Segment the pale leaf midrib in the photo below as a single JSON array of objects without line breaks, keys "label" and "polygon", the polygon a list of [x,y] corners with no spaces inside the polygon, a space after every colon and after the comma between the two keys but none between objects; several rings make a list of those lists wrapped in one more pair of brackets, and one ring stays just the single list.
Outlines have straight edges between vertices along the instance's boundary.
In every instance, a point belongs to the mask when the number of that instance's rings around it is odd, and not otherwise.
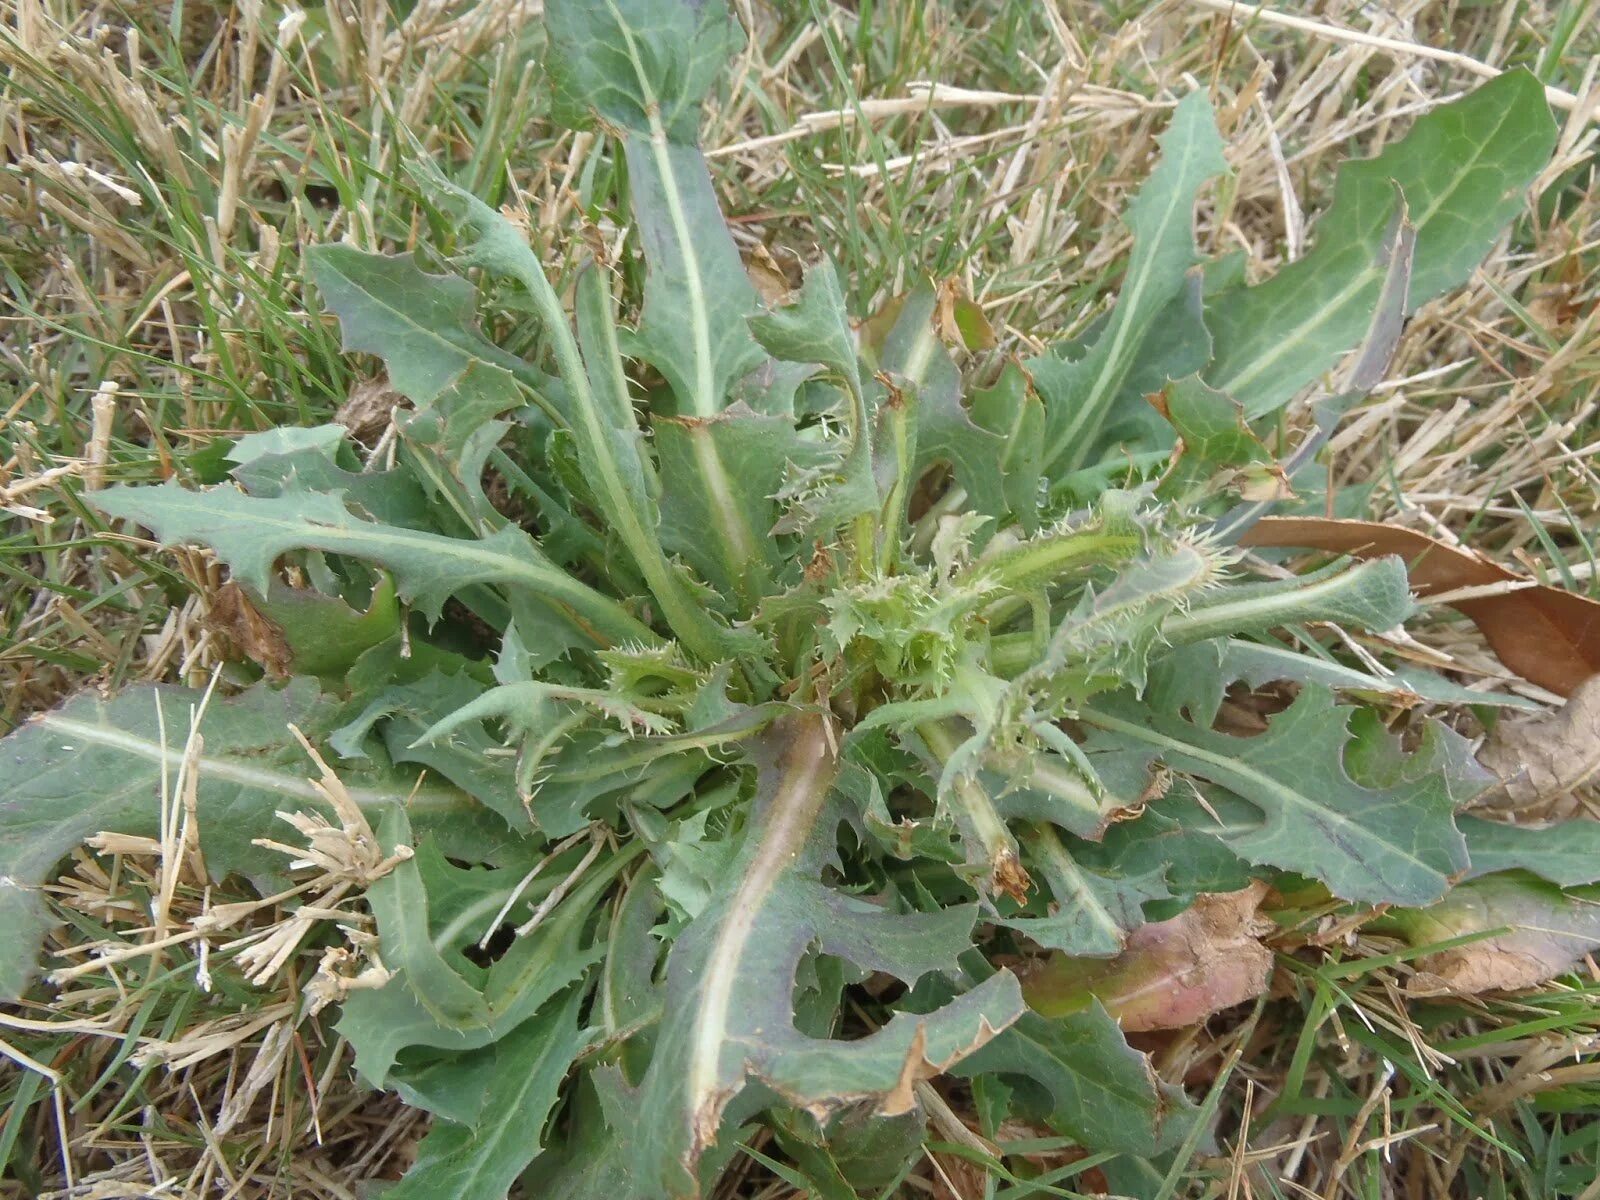
[{"label": "pale leaf midrib", "polygon": [[687,1113],[692,1124],[713,1123],[719,1114],[718,1096],[725,1091],[720,1076],[721,1048],[729,1038],[729,1019],[744,953],[767,901],[811,833],[836,762],[828,746],[824,718],[815,718],[798,728],[784,764],[786,768],[772,800],[770,821],[761,831],[761,841],[725,911],[724,918],[706,960],[685,1068]]},{"label": "pale leaf midrib", "polygon": [[[113,749],[150,763],[175,767],[182,752],[149,737],[56,714],[47,714],[37,719],[35,727],[42,727],[91,745]],[[223,782],[315,803],[323,803],[321,796],[309,779],[282,771],[270,770],[224,757],[202,755],[196,760],[197,776],[203,786],[206,782]],[[359,806],[372,809],[388,803],[406,801],[411,809],[447,809],[466,806],[462,796],[428,787],[410,795],[379,789],[354,786],[346,789]]]}]

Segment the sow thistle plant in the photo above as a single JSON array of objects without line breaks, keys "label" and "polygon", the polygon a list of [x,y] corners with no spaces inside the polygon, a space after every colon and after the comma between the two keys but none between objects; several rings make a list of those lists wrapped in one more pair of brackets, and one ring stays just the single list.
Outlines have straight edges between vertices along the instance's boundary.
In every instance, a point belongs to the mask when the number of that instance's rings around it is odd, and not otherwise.
[{"label": "sow thistle plant", "polygon": [[[1155,1074],[1084,980],[1140,927],[1257,881],[1303,898],[1412,911],[1439,902],[1472,865],[1455,813],[1484,785],[1465,738],[1418,719],[1402,744],[1377,718],[1379,703],[1469,696],[1441,677],[1388,675],[1320,653],[1308,626],[1387,632],[1412,612],[1405,564],[1392,557],[1262,580],[1234,548],[1255,517],[1311,481],[1319,438],[1381,374],[1407,312],[1465,279],[1514,216],[1553,146],[1554,128],[1535,79],[1512,72],[1421,118],[1404,141],[1343,171],[1310,255],[1252,286],[1235,261],[1200,262],[1193,232],[1198,194],[1228,172],[1209,102],[1197,91],[1173,107],[1156,164],[1125,215],[1133,240],[1115,305],[1080,338],[963,376],[935,316],[950,294],[919,287],[882,320],[853,325],[833,266],[817,260],[788,304],[760,302],[723,221],[695,138],[701,105],[742,36],[718,3],[549,1],[549,70],[560,119],[604,131],[625,167],[642,296],[618,263],[592,259],[558,290],[520,228],[413,155],[409,170],[452,234],[453,275],[340,244],[316,248],[311,271],[351,350],[379,356],[404,400],[391,467],[364,471],[340,426],[271,430],[233,445],[231,483],[116,487],[86,497],[102,514],[223,562],[254,618],[286,644],[287,673],[209,700],[190,762],[205,869],[274,892],[294,878],[278,813],[322,812],[299,735],[333,766],[346,835],[362,842],[375,935],[320,926],[327,966],[306,1005],[335,1004],[360,1077],[432,1115],[415,1165],[391,1197],[500,1197],[521,1176],[532,1195],[691,1196],[707,1192],[744,1145],[785,1158],[805,1178],[881,1192],[905,1176],[956,1077],[985,1133],[1014,1116],[1111,1156],[1104,1170],[1135,1192],[1152,1162],[1204,1137],[1199,1108]],[[0,985],[21,994],[52,916],[40,887],[85,836],[157,834],[168,741],[200,698],[159,687],[80,697],[13,734],[0,757],[0,915],[8,931]],[[531,307],[543,342],[530,359],[496,346],[478,326],[481,288]],[[1255,737],[1216,728],[1228,689],[1290,680],[1294,699]],[[1276,416],[1293,400],[1312,405],[1306,441],[1284,444]]]}]

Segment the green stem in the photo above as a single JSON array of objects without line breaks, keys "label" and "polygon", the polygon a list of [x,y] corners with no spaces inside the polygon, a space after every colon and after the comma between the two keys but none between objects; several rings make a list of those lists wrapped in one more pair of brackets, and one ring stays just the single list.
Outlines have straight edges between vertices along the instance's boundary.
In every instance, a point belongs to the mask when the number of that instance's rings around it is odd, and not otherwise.
[{"label": "green stem", "polygon": [[1145,539],[1140,531],[1089,528],[1031,540],[1015,547],[983,558],[968,568],[968,574],[980,573],[996,580],[1005,592],[1023,592],[1052,582],[1062,575],[1085,567],[1124,562],[1141,548]]}]

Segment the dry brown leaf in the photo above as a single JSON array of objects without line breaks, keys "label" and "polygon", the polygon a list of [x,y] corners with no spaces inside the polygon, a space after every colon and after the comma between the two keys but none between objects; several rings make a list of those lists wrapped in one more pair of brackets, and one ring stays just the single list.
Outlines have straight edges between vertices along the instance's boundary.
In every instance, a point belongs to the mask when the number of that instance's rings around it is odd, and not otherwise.
[{"label": "dry brown leaf", "polygon": [[1404,925],[1408,941],[1419,946],[1492,930],[1507,931],[1417,959],[1417,973],[1408,981],[1407,991],[1413,995],[1466,994],[1533,987],[1563,973],[1600,944],[1600,902],[1518,874],[1496,874],[1458,886],[1447,898],[1428,909],[1394,914]]},{"label": "dry brown leaf", "polygon": [[746,259],[745,266],[751,281],[762,301],[770,307],[777,307],[791,301],[794,293],[801,285],[802,279],[797,263],[791,262],[788,270],[766,245],[757,243],[751,250]]},{"label": "dry brown leaf", "polygon": [[1194,1025],[1216,1012],[1259,996],[1268,985],[1274,957],[1259,939],[1274,927],[1258,911],[1268,887],[1259,881],[1238,892],[1200,895],[1189,909],[1169,920],[1143,926],[1131,932],[1125,951],[1110,960],[1071,959],[1059,956],[1047,960],[1023,982],[1029,1005],[1047,1017],[1079,1010],[1096,997],[1129,1033]]},{"label": "dry brown leaf", "polygon": [[292,651],[281,629],[259,610],[237,583],[229,581],[220,588],[213,598],[206,622],[209,629],[224,641],[237,657],[257,663],[273,678],[287,678],[293,659]]},{"label": "dry brown leaf", "polygon": [[1448,602],[1477,625],[1502,663],[1533,683],[1564,696],[1571,694],[1585,679],[1600,672],[1600,603],[1572,592],[1535,583],[1475,553],[1450,546],[1416,531],[1376,522],[1306,517],[1263,518],[1241,540],[1242,546],[1320,549],[1366,558],[1395,554],[1407,560],[1412,587],[1422,597],[1501,583],[1529,585],[1501,594],[1462,598]]},{"label": "dry brown leaf", "polygon": [[1498,776],[1502,784],[1479,799],[1478,806],[1515,813],[1520,820],[1545,821],[1565,819],[1589,811],[1576,794],[1600,781],[1600,676],[1593,677],[1574,690],[1566,704],[1558,711],[1499,720],[1478,755],[1479,761]]},{"label": "dry brown leaf", "polygon": [[360,381],[352,389],[335,414],[334,421],[345,428],[354,440],[364,443],[371,443],[381,436],[388,427],[394,409],[405,402],[403,397],[389,385],[387,377]]}]

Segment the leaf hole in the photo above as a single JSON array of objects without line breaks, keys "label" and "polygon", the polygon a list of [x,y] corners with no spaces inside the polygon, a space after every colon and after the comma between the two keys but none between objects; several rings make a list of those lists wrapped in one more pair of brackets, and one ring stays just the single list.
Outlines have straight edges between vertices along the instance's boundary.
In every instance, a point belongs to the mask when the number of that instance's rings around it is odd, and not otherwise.
[{"label": "leaf hole", "polygon": [[486,968],[499,959],[507,952],[515,940],[515,926],[508,922],[496,928],[487,941],[481,945],[473,943],[465,947],[462,952],[465,957],[479,967]]}]

